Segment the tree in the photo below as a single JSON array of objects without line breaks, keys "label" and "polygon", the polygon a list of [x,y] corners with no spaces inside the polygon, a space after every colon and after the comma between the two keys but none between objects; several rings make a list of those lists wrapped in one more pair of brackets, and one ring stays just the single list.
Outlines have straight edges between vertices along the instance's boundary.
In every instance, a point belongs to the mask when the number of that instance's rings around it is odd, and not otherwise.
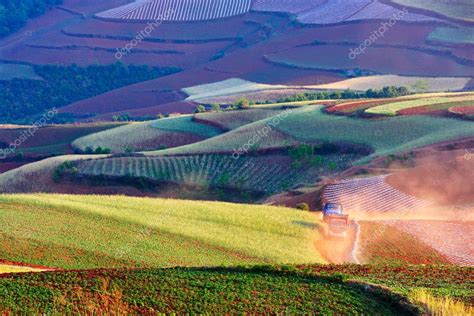
[{"label": "tree", "polygon": [[202,105],[200,105],[196,107],[195,112],[196,113],[202,113],[206,112],[206,108]]},{"label": "tree", "polygon": [[220,104],[216,103],[215,103],[211,105],[212,111],[216,112],[220,112],[221,111],[221,107]]},{"label": "tree", "polygon": [[234,108],[239,109],[248,109],[250,106],[251,102],[246,98],[239,98],[234,104]]}]

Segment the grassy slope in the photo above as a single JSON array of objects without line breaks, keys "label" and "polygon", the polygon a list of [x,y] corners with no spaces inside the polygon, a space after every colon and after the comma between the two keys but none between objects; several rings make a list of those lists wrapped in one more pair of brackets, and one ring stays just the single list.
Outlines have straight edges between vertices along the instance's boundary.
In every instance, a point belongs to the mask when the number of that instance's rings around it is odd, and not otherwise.
[{"label": "grassy slope", "polygon": [[276,128],[281,131],[301,141],[315,141],[319,140],[334,141],[344,141],[370,145],[375,149],[375,153],[364,160],[379,156],[403,151],[443,141],[470,136],[474,133],[474,124],[453,119],[437,118],[422,116],[388,118],[381,120],[370,120],[335,116],[324,114],[319,107],[308,107],[294,112],[288,119],[282,121]]},{"label": "grassy slope", "polygon": [[313,246],[315,217],[311,214],[284,208],[261,206],[240,205],[225,203],[100,196],[28,195],[4,196],[0,196],[0,221],[7,224],[0,226],[1,249],[0,257],[6,260],[66,268],[81,268],[135,266],[148,266],[159,267],[180,265],[189,266],[223,265],[249,263],[273,263],[278,262],[297,263],[322,261]]},{"label": "grassy slope", "polygon": [[363,286],[344,281],[340,278],[290,271],[283,271],[268,267],[250,269],[185,269],[181,268],[128,271],[112,271],[66,272],[10,276],[0,279],[0,293],[4,293],[0,298],[0,312],[5,311],[43,313],[71,312],[85,314],[109,314],[115,311],[124,314],[186,313],[237,314],[243,313],[258,314],[316,314],[320,315],[341,314],[357,314],[410,315],[417,311],[410,306],[402,308],[398,302],[401,297],[389,292],[368,292]]}]

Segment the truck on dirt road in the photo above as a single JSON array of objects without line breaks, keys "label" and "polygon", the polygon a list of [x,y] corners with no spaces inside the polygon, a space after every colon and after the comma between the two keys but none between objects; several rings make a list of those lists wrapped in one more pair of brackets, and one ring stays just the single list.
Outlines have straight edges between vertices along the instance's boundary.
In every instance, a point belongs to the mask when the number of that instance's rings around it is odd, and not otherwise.
[{"label": "truck on dirt road", "polygon": [[325,203],[323,209],[323,222],[327,224],[326,236],[330,237],[345,238],[347,233],[348,225],[348,219],[349,221],[348,215],[343,213],[342,205],[335,203]]}]

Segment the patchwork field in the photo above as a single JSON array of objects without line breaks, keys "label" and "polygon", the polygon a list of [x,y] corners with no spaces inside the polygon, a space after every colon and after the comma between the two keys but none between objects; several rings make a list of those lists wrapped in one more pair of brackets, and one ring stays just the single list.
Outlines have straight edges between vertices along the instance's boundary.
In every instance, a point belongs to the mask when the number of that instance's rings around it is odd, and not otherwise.
[{"label": "patchwork field", "polygon": [[456,103],[460,104],[470,105],[474,104],[474,94],[468,94],[463,96],[444,97],[422,98],[423,99],[405,101],[389,103],[369,108],[364,112],[372,114],[385,115],[393,116],[398,114],[398,112],[403,110],[421,107],[432,106],[435,110],[438,105],[445,105],[437,108],[440,109],[448,109],[449,107],[456,106]]},{"label": "patchwork field", "polygon": [[[236,205],[224,203],[99,196],[35,195],[0,196],[0,216],[4,224],[0,229],[0,236],[3,246],[0,251],[0,256],[7,260],[43,265],[48,267],[77,269],[82,268],[127,267],[207,266],[281,262],[292,263],[308,263],[321,261],[312,244],[315,232],[308,223],[315,223],[314,215],[289,209],[266,206]],[[28,229],[34,223],[36,230]]]}]

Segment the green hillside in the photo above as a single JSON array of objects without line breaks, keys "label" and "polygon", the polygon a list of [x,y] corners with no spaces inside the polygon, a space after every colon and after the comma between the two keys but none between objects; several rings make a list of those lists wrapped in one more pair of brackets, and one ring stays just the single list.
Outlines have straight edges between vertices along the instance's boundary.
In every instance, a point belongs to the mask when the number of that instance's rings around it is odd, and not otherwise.
[{"label": "green hillside", "polygon": [[226,265],[260,263],[306,263],[322,261],[314,247],[316,217],[312,214],[285,208],[231,204],[227,203],[203,202],[108,196],[44,195],[0,195],[0,244],[0,259],[54,267],[75,269],[82,268],[148,266],[153,267]]}]

